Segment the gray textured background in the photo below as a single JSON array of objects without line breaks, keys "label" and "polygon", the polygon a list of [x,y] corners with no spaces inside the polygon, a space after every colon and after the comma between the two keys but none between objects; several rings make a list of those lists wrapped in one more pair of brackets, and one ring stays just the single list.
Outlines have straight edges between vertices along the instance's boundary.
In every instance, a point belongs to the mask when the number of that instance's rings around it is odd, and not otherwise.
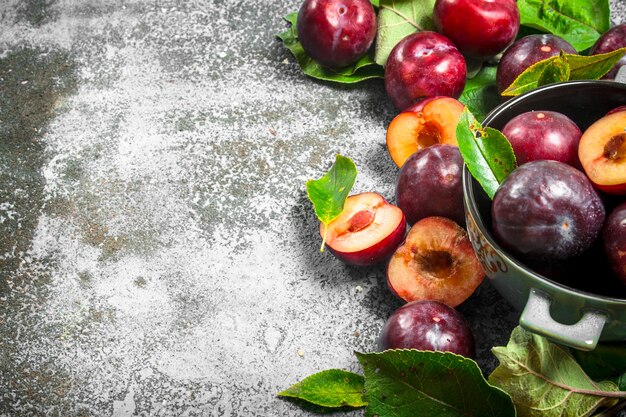
[{"label": "gray textured background", "polygon": [[[327,368],[360,369],[352,351],[373,351],[383,322],[399,304],[386,289],[383,268],[351,268],[320,252],[316,220],[304,192],[304,181],[321,176],[339,152],[353,158],[360,170],[354,191],[377,191],[392,200],[397,172],[384,146],[385,128],[395,114],[379,80],[352,87],[338,87],[305,78],[274,35],[287,27],[280,17],[299,8],[299,1],[211,0],[27,0],[3,0],[0,4],[0,324],[0,416],[302,416],[310,414],[274,395],[307,375]],[[496,365],[489,347],[505,343],[517,317],[487,283],[460,308],[472,324],[477,340],[479,363],[487,373]],[[612,2],[616,23],[624,16],[625,3]]]}]

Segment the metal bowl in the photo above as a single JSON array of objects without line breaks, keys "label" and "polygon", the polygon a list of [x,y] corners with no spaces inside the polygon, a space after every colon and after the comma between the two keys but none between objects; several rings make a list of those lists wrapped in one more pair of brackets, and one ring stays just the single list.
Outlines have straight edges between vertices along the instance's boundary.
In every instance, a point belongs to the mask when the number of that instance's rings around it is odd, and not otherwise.
[{"label": "metal bowl", "polygon": [[[466,168],[463,175],[464,202],[469,236],[475,251],[490,281],[504,298],[521,312],[520,325],[528,330],[547,337],[559,343],[583,350],[592,350],[599,341],[626,341],[626,297],[624,291],[600,295],[586,289],[582,290],[547,277],[532,269],[503,248],[494,240],[491,228],[491,201]],[[610,81],[571,81],[541,87],[502,103],[487,116],[482,125],[502,129],[509,120],[520,113],[533,110],[549,110],[561,112],[576,122],[583,131],[591,124],[615,107],[626,104],[626,84]],[[600,272],[594,276],[582,276],[577,278],[591,282],[601,282]]]}]

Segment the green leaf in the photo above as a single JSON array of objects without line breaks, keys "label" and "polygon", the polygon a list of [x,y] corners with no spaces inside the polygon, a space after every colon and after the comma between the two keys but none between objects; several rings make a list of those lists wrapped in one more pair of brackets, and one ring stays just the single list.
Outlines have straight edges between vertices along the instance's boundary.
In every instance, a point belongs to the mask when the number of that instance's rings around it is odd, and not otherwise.
[{"label": "green leaf", "polygon": [[541,81],[546,82],[549,78],[542,75],[545,73],[549,75],[555,72],[550,67],[562,65],[563,56],[554,56],[538,62],[525,69],[513,82],[513,83],[502,92],[502,96],[516,96],[532,90],[540,86]]},{"label": "green leaf", "polygon": [[489,381],[510,394],[520,417],[532,416],[553,417],[579,417],[591,415],[597,408],[614,404],[616,398],[626,398],[626,392],[617,391],[616,385],[610,381],[594,382],[581,368],[566,348],[550,342],[546,339],[518,327],[514,329],[506,347],[496,347],[491,350],[501,363],[489,377]]},{"label": "green leaf", "polygon": [[482,122],[488,113],[500,103],[500,97],[497,90],[496,81],[496,76],[497,66],[485,66],[472,78],[467,80],[465,87],[459,99],[459,101],[465,104],[478,121]]},{"label": "green leaf", "polygon": [[550,65],[544,68],[539,77],[538,81],[538,85],[545,85],[553,83],[562,82],[569,80],[571,71],[569,62],[564,53],[561,51],[560,55],[556,57],[552,60]]},{"label": "green leaf", "polygon": [[520,11],[520,21],[521,25],[529,26],[544,32],[552,33],[568,41],[578,51],[582,51],[592,46],[599,37],[610,28],[610,15],[609,0],[518,0],[517,4]]},{"label": "green leaf", "polygon": [[[318,180],[307,180],[306,185],[307,193],[309,198],[313,204],[315,212],[319,220],[326,226],[332,221],[340,215],[343,210],[345,202],[354,184],[357,174],[357,170],[355,164],[350,158],[344,157],[338,154],[334,163],[326,174]],[[325,232],[321,248],[322,252],[325,244],[326,234]]]},{"label": "green leaf", "polygon": [[607,53],[588,56],[574,55],[565,55],[568,59],[571,71],[570,78],[572,80],[591,79],[599,79],[611,70],[614,65],[626,54],[626,47]]},{"label": "green leaf", "polygon": [[545,59],[530,66],[519,75],[502,93],[503,96],[516,96],[550,83],[570,80],[591,79],[598,79],[605,75],[626,53],[626,47],[608,53],[588,56],[584,56],[575,54],[562,54]]},{"label": "green leaf", "polygon": [[435,0],[380,0],[380,6],[378,14],[377,32],[375,56],[374,61],[380,65],[385,66],[389,54],[395,45],[406,36],[419,31],[428,30],[434,30],[434,25],[432,16]]},{"label": "green leaf", "polygon": [[316,79],[344,84],[351,84],[374,78],[384,78],[384,71],[382,67],[374,62],[371,56],[367,54],[362,57],[354,64],[344,68],[338,69],[331,69],[323,66],[312,59],[304,50],[297,37],[297,31],[296,27],[297,17],[297,11],[286,16],[284,19],[291,24],[290,28],[283,32],[276,35],[291,52],[294,56],[304,74]]},{"label": "green leaf", "polygon": [[489,197],[492,198],[500,184],[516,166],[515,156],[512,147],[504,135],[497,130],[489,127],[483,128],[467,108],[463,112],[457,126],[456,132],[459,149],[466,165],[471,174],[481,185]]},{"label": "green leaf", "polygon": [[365,399],[367,403],[366,416],[395,417],[452,417],[456,416],[471,417],[502,417],[515,416],[515,410],[510,398],[505,392],[488,384],[475,361],[452,353],[411,350],[388,350],[381,353],[356,353],[358,359],[363,367],[365,376]]},{"label": "green leaf", "polygon": [[622,343],[601,343],[593,350],[588,352],[572,349],[571,353],[586,373],[594,380],[601,380],[618,378],[626,372],[626,344]]},{"label": "green leaf", "polygon": [[295,398],[317,405],[330,408],[351,407],[358,408],[367,405],[363,398],[364,382],[363,376],[339,369],[330,369],[309,376],[284,391],[280,392],[279,396]]}]

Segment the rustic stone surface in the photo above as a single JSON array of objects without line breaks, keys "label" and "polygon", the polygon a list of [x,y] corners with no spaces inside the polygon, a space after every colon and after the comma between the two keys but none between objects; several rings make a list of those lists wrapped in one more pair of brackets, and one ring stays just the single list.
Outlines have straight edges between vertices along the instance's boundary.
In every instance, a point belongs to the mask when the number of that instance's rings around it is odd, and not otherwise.
[{"label": "rustic stone surface", "polygon": [[[351,268],[320,252],[317,223],[303,187],[306,179],[319,177],[339,153],[352,157],[360,170],[354,192],[375,190],[392,200],[397,171],[384,145],[385,129],[395,113],[380,82],[372,81],[353,87],[339,87],[305,78],[274,35],[287,27],[280,17],[298,8],[299,2],[136,0],[73,1],[5,0],[0,6],[0,271],[0,416],[302,416],[310,414],[274,395],[308,375],[327,368],[360,369],[352,352],[376,350],[376,338],[386,317],[401,304],[387,291],[383,268]],[[479,363],[486,373],[497,364],[489,349],[506,341],[518,318],[487,282],[461,308],[476,333]],[[624,2],[614,2],[617,17],[624,16]]]}]

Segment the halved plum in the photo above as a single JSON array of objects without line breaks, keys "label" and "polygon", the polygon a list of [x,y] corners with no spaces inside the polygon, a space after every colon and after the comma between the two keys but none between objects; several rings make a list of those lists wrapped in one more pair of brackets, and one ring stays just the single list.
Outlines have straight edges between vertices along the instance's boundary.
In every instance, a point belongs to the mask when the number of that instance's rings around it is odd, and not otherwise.
[{"label": "halved plum", "polygon": [[599,119],[583,132],[578,149],[578,155],[584,170],[588,177],[598,189],[611,194],[626,194],[626,111],[615,111]]},{"label": "halved plum", "polygon": [[[386,201],[379,193],[366,192],[348,197],[341,214],[327,226],[326,245],[331,252],[339,259],[347,264],[365,266],[383,263],[390,257],[403,240],[406,232],[406,220],[402,210]],[[320,223],[320,234],[324,236],[325,226]]]},{"label": "halved plum", "polygon": [[400,298],[408,302],[419,300],[439,301],[451,307],[455,307],[467,299],[483,281],[485,274],[473,249],[465,230],[452,220],[437,215],[419,220],[410,230],[404,242],[395,252],[390,259],[387,270],[387,282],[392,292]]},{"label": "halved plum", "polygon": [[426,99],[409,108],[396,116],[388,127],[386,135],[386,144],[391,157],[398,167],[402,167],[407,158],[419,150],[434,144],[448,144],[457,146],[456,128],[464,108],[463,104],[454,98],[438,96]]}]

